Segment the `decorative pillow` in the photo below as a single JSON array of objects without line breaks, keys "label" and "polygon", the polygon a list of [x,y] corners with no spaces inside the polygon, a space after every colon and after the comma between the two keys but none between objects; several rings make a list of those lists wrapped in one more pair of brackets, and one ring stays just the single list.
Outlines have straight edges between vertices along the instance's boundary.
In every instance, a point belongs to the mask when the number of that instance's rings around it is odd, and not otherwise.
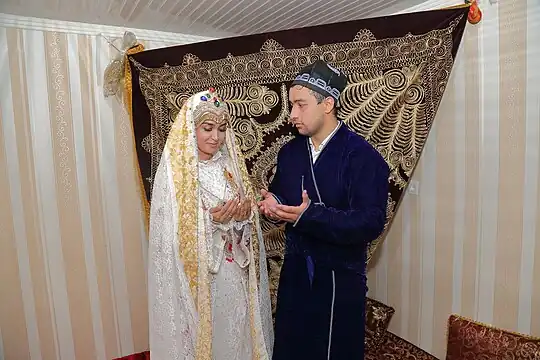
[{"label": "decorative pillow", "polygon": [[377,351],[365,353],[365,360],[438,360],[437,358],[409,342],[388,331],[386,334],[385,340]]},{"label": "decorative pillow", "polygon": [[373,351],[380,347],[380,345],[384,342],[390,321],[395,311],[392,307],[386,305],[376,300],[366,297],[366,315],[365,338],[365,351]]},{"label": "decorative pillow", "polygon": [[456,315],[450,315],[448,323],[448,339],[446,360],[514,360],[527,360],[540,359],[540,339],[525,335],[500,329],[492,326],[481,323]]}]

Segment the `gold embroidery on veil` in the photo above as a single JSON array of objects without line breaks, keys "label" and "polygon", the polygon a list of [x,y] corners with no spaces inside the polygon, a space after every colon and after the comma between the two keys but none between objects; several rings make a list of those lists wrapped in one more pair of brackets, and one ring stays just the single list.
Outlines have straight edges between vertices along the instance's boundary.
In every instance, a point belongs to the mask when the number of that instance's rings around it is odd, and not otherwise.
[{"label": "gold embroidery on veil", "polygon": [[[193,122],[188,119],[191,104],[187,101],[182,107],[171,129],[166,143],[166,147],[170,157],[176,200],[178,204],[178,235],[180,247],[177,253],[184,265],[184,271],[188,280],[198,315],[199,321],[197,331],[196,359],[206,360],[212,358],[212,320],[211,309],[210,276],[205,266],[199,264],[208,262],[208,257],[205,241],[203,212],[199,197],[198,166],[198,160],[195,129]],[[260,277],[259,242],[257,227],[259,220],[256,204],[252,204],[254,219],[251,228],[251,260],[248,267],[249,317],[253,342],[253,358],[259,360],[267,360],[264,337],[262,333],[258,287]],[[237,154],[241,154],[235,140],[234,134],[228,129],[225,144],[233,166],[232,178],[226,181],[233,181],[246,198],[254,200],[254,194],[243,158],[237,158]],[[235,168],[240,172],[235,174]]]},{"label": "gold embroidery on veil", "polygon": [[191,293],[197,310],[199,321],[197,332],[196,359],[211,359],[212,351],[212,342],[210,294],[210,283],[207,272],[199,270],[199,262],[205,258],[205,245],[201,246],[200,222],[203,221],[199,215],[200,207],[198,193],[198,160],[195,134],[193,125],[187,122],[187,103],[181,110],[175,122],[172,127],[166,143],[171,159],[172,172],[176,198],[178,205],[178,229],[182,229],[178,233],[180,247],[179,254],[184,266],[184,271],[189,282]]}]

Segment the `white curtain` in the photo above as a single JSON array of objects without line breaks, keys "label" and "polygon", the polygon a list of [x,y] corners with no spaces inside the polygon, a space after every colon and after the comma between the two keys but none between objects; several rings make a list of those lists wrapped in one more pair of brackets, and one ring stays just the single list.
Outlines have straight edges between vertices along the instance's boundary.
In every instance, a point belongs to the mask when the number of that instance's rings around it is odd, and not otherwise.
[{"label": "white curtain", "polygon": [[[94,359],[104,360],[148,349],[146,276],[147,237],[141,203],[131,125],[127,114],[113,98],[105,99],[101,87],[103,73],[115,51],[104,38],[121,37],[126,29],[24,18],[0,14],[0,257],[0,282],[2,286],[0,303],[1,359]],[[129,29],[136,34],[148,49],[202,40],[206,38]]]}]

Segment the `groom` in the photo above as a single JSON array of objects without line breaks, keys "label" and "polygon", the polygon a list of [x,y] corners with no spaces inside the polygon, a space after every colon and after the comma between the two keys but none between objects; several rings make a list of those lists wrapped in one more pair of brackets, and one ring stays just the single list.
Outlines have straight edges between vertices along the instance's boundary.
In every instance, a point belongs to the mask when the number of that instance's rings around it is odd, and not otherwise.
[{"label": "groom", "polygon": [[353,360],[364,359],[364,340],[366,281],[366,256],[369,243],[380,235],[385,227],[389,169],[381,155],[366,141],[336,118],[336,105],[347,83],[346,77],[338,70],[319,60],[300,71],[289,90],[289,99],[292,104],[290,120],[301,134],[280,149],[278,156],[276,173],[268,191],[262,190],[263,199],[258,203],[261,212],[272,220],[286,222],[286,251],[279,284],[275,328],[274,360]]}]

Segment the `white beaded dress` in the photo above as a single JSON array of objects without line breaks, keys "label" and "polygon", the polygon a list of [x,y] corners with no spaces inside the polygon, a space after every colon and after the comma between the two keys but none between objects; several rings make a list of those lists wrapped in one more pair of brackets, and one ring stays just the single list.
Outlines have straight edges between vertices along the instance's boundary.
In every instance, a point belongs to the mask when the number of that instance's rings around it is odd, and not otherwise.
[{"label": "white beaded dress", "polygon": [[199,161],[194,118],[212,112],[214,103],[218,110],[223,109],[219,102],[200,102],[211,97],[208,91],[193,95],[184,104],[172,126],[153,181],[150,213],[148,278],[149,332],[150,356],[152,360],[270,360],[272,356],[273,332],[266,255],[258,215],[254,206],[249,218],[243,222],[231,221],[225,225],[212,222],[209,210],[240,193],[249,198],[254,197],[246,167],[235,143],[235,136],[230,127],[226,132],[225,142],[219,151],[208,161]]},{"label": "white beaded dress", "polygon": [[[210,254],[209,270],[212,274],[211,285],[213,336],[213,360],[246,359],[252,359],[252,345],[249,321],[248,306],[248,278],[247,267],[249,260],[249,251],[246,237],[241,236],[245,232],[250,232],[250,220],[239,222],[232,220],[227,224],[218,224],[211,221],[208,216],[205,226],[207,234],[209,255]],[[203,210],[207,211],[211,208],[231,199],[236,195],[233,188],[224,175],[228,158],[221,152],[217,152],[209,161],[199,161],[199,168],[200,194],[203,206]]]}]

